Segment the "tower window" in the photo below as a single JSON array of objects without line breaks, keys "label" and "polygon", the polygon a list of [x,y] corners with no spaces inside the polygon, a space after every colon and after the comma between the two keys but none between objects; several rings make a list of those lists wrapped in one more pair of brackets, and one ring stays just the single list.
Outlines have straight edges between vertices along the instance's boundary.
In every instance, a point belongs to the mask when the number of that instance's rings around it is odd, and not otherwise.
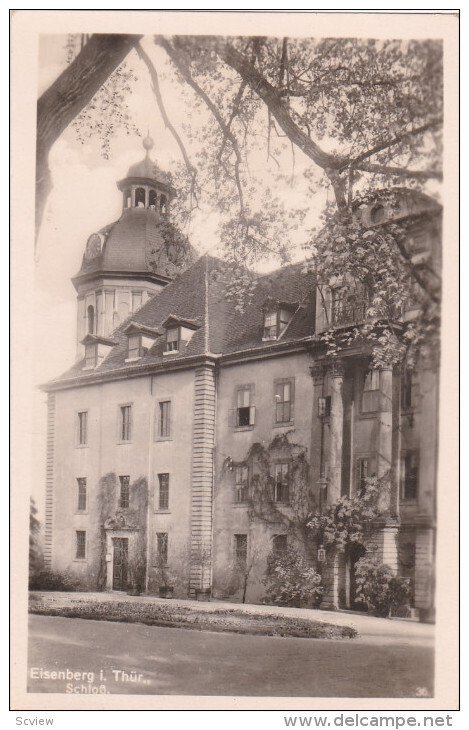
[{"label": "tower window", "polygon": [[140,188],[136,188],[135,193],[135,207],[140,207],[144,208],[145,207],[145,203],[146,193],[144,188],[138,187]]},{"label": "tower window", "polygon": [[126,208],[130,208],[131,206],[131,189],[126,189],[124,192],[124,207]]},{"label": "tower window", "polygon": [[95,330],[95,311],[93,305],[89,305],[87,309],[87,318],[88,330],[87,328],[88,333],[93,334],[94,334]]},{"label": "tower window", "polygon": [[167,199],[165,195],[161,195],[160,200],[160,211],[162,215],[165,215],[167,211]]},{"label": "tower window", "polygon": [[156,210],[157,204],[157,194],[155,190],[151,189],[149,193],[149,205],[150,209],[155,210]]}]

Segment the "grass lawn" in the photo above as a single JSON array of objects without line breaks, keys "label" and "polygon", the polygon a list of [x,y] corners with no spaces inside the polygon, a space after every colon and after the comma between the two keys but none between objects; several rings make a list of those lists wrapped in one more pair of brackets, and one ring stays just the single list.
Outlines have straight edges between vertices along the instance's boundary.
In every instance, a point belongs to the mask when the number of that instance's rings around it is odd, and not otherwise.
[{"label": "grass lawn", "polygon": [[133,600],[129,601],[106,601],[101,602],[97,599],[82,598],[76,593],[70,595],[65,602],[54,601],[54,592],[48,594],[30,594],[29,612],[35,614],[117,622],[136,623],[163,627],[180,628],[219,632],[317,639],[336,639],[353,638],[358,634],[354,628],[305,619],[273,615],[250,614],[234,609],[207,611],[175,604]]}]

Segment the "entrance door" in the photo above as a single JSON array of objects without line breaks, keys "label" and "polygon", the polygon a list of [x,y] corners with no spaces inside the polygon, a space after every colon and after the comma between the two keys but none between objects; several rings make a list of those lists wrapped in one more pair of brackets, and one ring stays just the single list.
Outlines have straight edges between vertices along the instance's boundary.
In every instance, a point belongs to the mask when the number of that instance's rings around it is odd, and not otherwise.
[{"label": "entrance door", "polygon": [[128,538],[113,538],[113,582],[112,584],[113,590],[126,590],[128,586]]},{"label": "entrance door", "polygon": [[364,547],[360,545],[352,545],[347,552],[347,565],[349,573],[349,586],[348,607],[355,610],[365,610],[365,606],[361,603],[357,601],[356,596],[357,589],[356,584],[356,575],[355,570],[357,561],[365,555],[366,551]]}]

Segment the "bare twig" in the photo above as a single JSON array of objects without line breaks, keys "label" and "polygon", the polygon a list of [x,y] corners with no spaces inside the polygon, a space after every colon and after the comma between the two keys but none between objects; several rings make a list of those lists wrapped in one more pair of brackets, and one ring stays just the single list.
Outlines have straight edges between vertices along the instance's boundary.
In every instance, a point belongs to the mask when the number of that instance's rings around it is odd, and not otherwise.
[{"label": "bare twig", "polygon": [[136,47],[136,51],[147,67],[150,74],[152,86],[158,106],[166,128],[168,128],[178,145],[184,160],[187,169],[191,179],[191,197],[193,196],[197,208],[198,204],[196,185],[197,170],[191,163],[183,142],[179,134],[169,118],[164,104],[159,83],[158,75],[153,63],[139,42]]}]

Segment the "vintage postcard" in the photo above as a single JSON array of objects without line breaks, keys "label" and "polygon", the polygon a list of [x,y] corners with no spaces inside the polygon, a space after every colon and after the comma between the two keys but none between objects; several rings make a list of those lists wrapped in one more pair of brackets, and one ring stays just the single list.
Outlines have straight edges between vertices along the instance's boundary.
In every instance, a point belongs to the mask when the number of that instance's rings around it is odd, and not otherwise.
[{"label": "vintage postcard", "polygon": [[458,25],[457,12],[44,11],[12,12],[12,344],[13,422],[12,548],[17,559],[13,576],[12,707],[16,709],[266,709],[415,710],[455,710],[458,706],[458,530],[457,409]]}]

